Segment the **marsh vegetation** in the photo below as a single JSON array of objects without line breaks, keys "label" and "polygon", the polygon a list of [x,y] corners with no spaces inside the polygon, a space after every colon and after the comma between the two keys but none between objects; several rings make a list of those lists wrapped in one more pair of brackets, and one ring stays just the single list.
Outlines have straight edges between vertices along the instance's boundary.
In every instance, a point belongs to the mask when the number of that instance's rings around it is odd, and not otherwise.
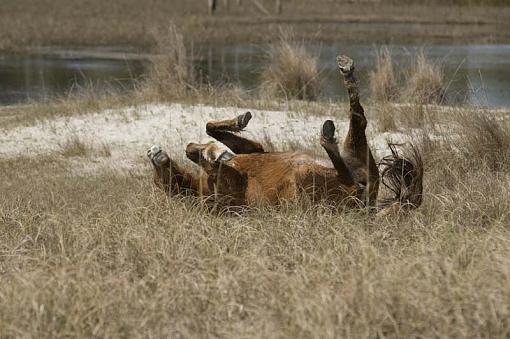
[{"label": "marsh vegetation", "polygon": [[[128,92],[100,93],[93,87],[66,96],[0,108],[0,337],[195,337],[248,338],[506,337],[510,331],[510,199],[510,111],[465,105],[445,106],[445,90],[449,85],[440,62],[420,54],[404,68],[394,62],[392,47],[379,49],[377,62],[369,77],[370,101],[363,95],[371,138],[414,141],[422,154],[425,167],[423,205],[413,213],[375,218],[364,210],[344,213],[303,199],[276,208],[258,207],[237,215],[212,212],[200,201],[179,196],[169,197],[152,185],[151,168],[144,155],[149,143],[161,142],[175,158],[182,160],[186,138],[202,138],[205,120],[259,109],[258,136],[268,150],[305,150],[321,155],[316,128],[326,119],[335,119],[342,134],[346,127],[347,105],[322,98],[321,70],[313,56],[301,44],[319,23],[324,25],[323,41],[339,37],[332,21],[346,19],[363,24],[365,20],[380,20],[461,24],[465,31],[444,31],[442,36],[473,37],[473,31],[485,40],[487,31],[494,32],[490,39],[507,39],[508,8],[502,0],[458,0],[447,6],[434,0],[409,4],[411,11],[398,0],[364,4],[322,0],[327,6],[310,5],[311,1],[295,1],[291,7],[284,4],[282,16],[268,18],[242,12],[232,0],[228,12],[220,7],[212,19],[200,1],[184,1],[172,15],[176,26],[168,26],[169,14],[178,2],[154,0],[140,8],[141,1],[82,1],[74,7],[63,1],[6,0],[0,9],[0,48],[9,51],[40,45],[130,45],[138,50],[156,50],[161,57],[154,59],[147,74]],[[249,24],[258,27],[250,38],[271,50],[258,79],[266,91],[250,91],[228,82],[218,85],[203,81],[191,62],[195,52],[192,42],[246,39]],[[295,37],[267,34],[306,17],[308,21],[294,27]],[[445,26],[424,24],[431,35]],[[366,31],[343,40],[366,38]],[[366,8],[373,10],[374,16],[364,19]],[[385,156],[377,146],[376,161]],[[465,9],[459,14],[445,9]],[[92,17],[95,25],[83,24]]]},{"label": "marsh vegetation", "polygon": [[[195,201],[177,197],[169,198],[152,187],[149,165],[144,163],[128,172],[111,169],[91,175],[76,175],[66,155],[50,154],[37,157],[22,156],[0,159],[0,184],[1,276],[0,318],[2,335],[31,337],[100,336],[267,337],[372,337],[380,335],[400,337],[422,336],[504,336],[509,329],[508,288],[510,254],[508,248],[510,158],[501,147],[510,143],[509,121],[485,112],[451,110],[422,126],[424,132],[421,145],[426,166],[424,205],[414,213],[400,218],[374,219],[362,213],[336,213],[326,206],[308,205],[306,201],[274,209],[254,209],[240,216],[216,215]],[[456,127],[431,139],[427,135],[440,122]],[[301,144],[303,149],[312,149],[313,145]]]}]

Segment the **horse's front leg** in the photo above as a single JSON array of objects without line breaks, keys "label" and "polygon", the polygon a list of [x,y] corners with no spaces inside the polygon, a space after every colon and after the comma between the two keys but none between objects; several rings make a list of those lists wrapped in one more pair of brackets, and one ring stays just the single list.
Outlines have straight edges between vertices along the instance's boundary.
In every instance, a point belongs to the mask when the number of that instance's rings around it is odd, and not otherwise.
[{"label": "horse's front leg", "polygon": [[165,151],[158,145],[154,145],[147,151],[147,155],[153,165],[154,175],[154,182],[156,186],[164,190],[167,194],[174,195],[180,194],[184,195],[201,196],[208,195],[209,193],[207,182],[207,176],[203,176],[195,175],[179,166],[175,161],[171,159]]}]

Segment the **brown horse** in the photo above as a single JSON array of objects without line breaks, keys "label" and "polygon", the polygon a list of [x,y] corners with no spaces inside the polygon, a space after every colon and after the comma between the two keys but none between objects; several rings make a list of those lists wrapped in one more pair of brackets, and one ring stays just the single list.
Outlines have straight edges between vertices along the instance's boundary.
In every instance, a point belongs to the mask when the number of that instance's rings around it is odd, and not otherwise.
[{"label": "brown horse", "polygon": [[[199,176],[181,168],[158,146],[153,146],[147,153],[153,165],[155,184],[169,193],[199,196],[213,196],[215,202],[228,206],[255,206],[261,204],[275,205],[285,201],[293,201],[303,193],[313,201],[322,201],[337,206],[344,206],[348,208],[367,207],[375,210],[418,207],[421,203],[423,169],[419,153],[412,147],[413,152],[411,157],[400,157],[394,145],[390,145],[392,155],[383,159],[383,168],[381,175],[368,144],[365,132],[367,123],[363,108],[359,101],[359,93],[352,60],[345,56],[338,56],[337,62],[349,94],[350,110],[350,124],[341,155],[335,136],[335,124],[330,120],[326,120],[322,126],[320,142],[330,159],[320,159],[305,152],[266,152],[261,144],[243,137],[238,134],[245,128],[252,117],[250,111],[233,119],[207,122],[206,133],[227,147],[227,149],[213,142],[205,144],[190,143],[186,149],[186,156],[204,170]],[[394,192],[394,196],[377,205],[377,199],[381,177],[384,184]]]}]

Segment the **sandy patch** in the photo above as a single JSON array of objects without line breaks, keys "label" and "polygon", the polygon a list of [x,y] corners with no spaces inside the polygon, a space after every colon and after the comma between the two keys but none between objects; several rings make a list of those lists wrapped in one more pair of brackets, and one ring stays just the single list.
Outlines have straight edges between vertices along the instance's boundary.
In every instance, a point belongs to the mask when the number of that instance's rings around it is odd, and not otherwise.
[{"label": "sandy patch", "polygon": [[[87,115],[50,120],[26,127],[18,127],[7,130],[0,130],[0,157],[35,156],[59,152],[66,141],[74,137],[93,147],[100,148],[106,146],[112,152],[110,157],[91,157],[67,159],[71,164],[82,163],[80,171],[86,175],[105,169],[117,168],[124,170],[131,170],[145,163],[146,150],[153,144],[160,144],[173,158],[184,159],[184,149],[189,142],[206,142],[212,140],[205,132],[205,125],[208,120],[230,118],[249,110],[253,113],[253,118],[243,135],[264,143],[269,139],[276,149],[283,148],[285,143],[303,144],[318,143],[319,132],[325,117],[306,116],[301,113],[286,111],[264,111],[226,107],[222,108],[199,105],[195,106],[153,104],[112,110]],[[370,140],[377,153],[381,155],[387,153],[386,140],[402,141],[407,137],[400,133],[369,133]],[[349,125],[345,118],[331,117],[336,123],[340,141],[345,134]]]}]

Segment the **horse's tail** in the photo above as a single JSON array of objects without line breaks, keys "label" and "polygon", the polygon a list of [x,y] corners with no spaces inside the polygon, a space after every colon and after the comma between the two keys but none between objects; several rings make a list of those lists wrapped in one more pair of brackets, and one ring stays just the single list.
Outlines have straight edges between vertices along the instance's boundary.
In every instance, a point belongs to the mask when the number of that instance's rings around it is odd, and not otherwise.
[{"label": "horse's tail", "polygon": [[[406,146],[392,143],[387,143],[391,151],[391,155],[384,157],[379,164],[381,168],[381,181],[384,186],[390,190],[392,196],[383,200],[378,203],[378,213],[386,214],[391,211],[410,210],[418,208],[421,204],[423,199],[423,163],[421,155],[419,151],[414,145],[410,144]],[[401,147],[400,155],[398,148]]]}]

